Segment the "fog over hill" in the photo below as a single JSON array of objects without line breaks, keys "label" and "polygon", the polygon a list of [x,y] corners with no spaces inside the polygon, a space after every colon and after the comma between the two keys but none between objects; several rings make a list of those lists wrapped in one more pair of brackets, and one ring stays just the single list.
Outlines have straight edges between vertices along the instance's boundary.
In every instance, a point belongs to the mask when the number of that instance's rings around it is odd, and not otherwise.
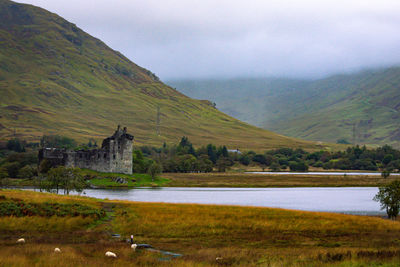
[{"label": "fog over hill", "polygon": [[322,1],[312,0],[293,1],[289,0],[251,0],[247,1],[215,0],[190,1],[184,0],[112,0],[83,1],[79,0],[60,1],[48,0],[18,0],[22,2],[37,5],[57,14],[78,25],[87,32],[97,37],[135,62],[153,71],[163,80],[180,79],[255,77],[266,77],[319,78],[337,73],[350,72],[373,67],[385,67],[400,63],[400,0],[326,0]]},{"label": "fog over hill", "polygon": [[268,79],[194,80],[181,80],[167,81],[168,84],[191,97],[202,99],[207,99],[216,103],[218,109],[246,122],[290,136],[312,140],[318,140],[333,142],[343,139],[350,143],[365,144],[389,144],[400,148],[400,67],[393,67],[359,72],[352,74],[331,76],[323,79],[311,80],[300,80],[272,78]]}]

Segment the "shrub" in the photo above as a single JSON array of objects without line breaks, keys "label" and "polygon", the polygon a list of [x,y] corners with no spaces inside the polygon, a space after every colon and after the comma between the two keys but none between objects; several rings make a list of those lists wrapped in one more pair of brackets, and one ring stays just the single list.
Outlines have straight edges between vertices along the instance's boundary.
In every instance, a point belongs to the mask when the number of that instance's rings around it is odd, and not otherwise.
[{"label": "shrub", "polygon": [[323,163],[320,161],[318,161],[314,163],[314,167],[323,167]]},{"label": "shrub", "polygon": [[271,171],[276,172],[280,171],[281,166],[276,162],[273,162],[270,166]]},{"label": "shrub", "polygon": [[18,200],[12,200],[4,199],[0,201],[0,216],[13,216],[17,217],[30,216],[37,216],[46,217],[57,216],[62,217],[69,216],[74,217],[78,216],[87,217],[95,217],[97,220],[105,216],[104,210],[95,208],[77,203],[73,204],[50,203],[46,202],[42,203],[28,203]]},{"label": "shrub", "polygon": [[244,155],[240,157],[239,160],[240,163],[246,166],[250,164],[250,159],[248,155]]},{"label": "shrub", "polygon": [[31,165],[27,165],[25,166],[19,170],[18,175],[19,178],[25,178],[29,179],[37,175],[37,171],[35,167]]},{"label": "shrub", "polygon": [[308,165],[303,161],[299,161],[297,162],[291,161],[289,164],[290,171],[298,171],[303,172],[308,171]]},{"label": "shrub", "polygon": [[8,177],[12,178],[16,178],[20,169],[21,166],[19,162],[8,162],[2,165],[2,167],[6,169],[8,174]]},{"label": "shrub", "polygon": [[332,164],[330,162],[327,162],[323,163],[323,167],[322,165],[323,169],[331,169],[332,168]]}]

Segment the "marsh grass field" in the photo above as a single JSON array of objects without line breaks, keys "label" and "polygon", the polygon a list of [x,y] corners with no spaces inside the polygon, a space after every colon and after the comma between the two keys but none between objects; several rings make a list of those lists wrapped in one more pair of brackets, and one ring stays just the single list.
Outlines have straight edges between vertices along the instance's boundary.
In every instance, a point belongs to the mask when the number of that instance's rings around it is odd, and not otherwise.
[{"label": "marsh grass field", "polygon": [[[102,200],[76,196],[64,196],[46,193],[14,190],[0,190],[0,202],[2,214],[0,218],[0,266],[221,266],[397,266],[400,261],[400,223],[377,217],[373,217],[311,212],[265,208],[207,205],[146,203]],[[4,215],[4,202],[29,203],[38,207],[52,203],[67,207],[78,204],[103,215],[87,215],[74,212],[49,216],[35,214],[12,216]],[[158,249],[183,254],[180,258],[169,259],[159,253],[143,250],[133,251],[125,240],[133,233],[136,243],[147,243]],[[115,259],[104,257],[105,251],[113,251],[119,256]],[[22,237],[26,239],[26,244],[17,244],[16,240]],[[58,254],[53,252],[55,247],[59,247],[62,252]],[[111,237],[114,232],[120,234],[121,238]],[[216,262],[217,257],[223,258]]]},{"label": "marsh grass field", "polygon": [[160,176],[169,180],[164,186],[191,187],[351,187],[355,186],[360,187],[372,187],[382,186],[396,179],[395,175],[387,178],[383,178],[379,175],[375,176],[359,175],[345,175],[341,176],[335,175],[326,175],[326,176],[307,174],[301,175],[289,175],[267,174],[263,174],[236,172],[228,172],[224,173],[164,173]]}]

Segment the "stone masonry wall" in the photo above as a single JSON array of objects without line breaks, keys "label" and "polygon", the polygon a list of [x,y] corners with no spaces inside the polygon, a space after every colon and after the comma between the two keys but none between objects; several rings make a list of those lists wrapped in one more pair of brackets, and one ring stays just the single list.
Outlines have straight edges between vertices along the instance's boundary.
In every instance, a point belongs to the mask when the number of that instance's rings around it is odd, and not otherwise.
[{"label": "stone masonry wall", "polygon": [[128,174],[132,174],[132,152],[133,136],[127,133],[125,127],[122,131],[119,125],[114,135],[103,140],[102,147],[101,149],[70,151],[64,149],[44,148],[39,151],[39,161],[46,159],[50,161],[54,165],[63,165],[67,167],[72,167],[85,168],[103,172],[111,172]]}]

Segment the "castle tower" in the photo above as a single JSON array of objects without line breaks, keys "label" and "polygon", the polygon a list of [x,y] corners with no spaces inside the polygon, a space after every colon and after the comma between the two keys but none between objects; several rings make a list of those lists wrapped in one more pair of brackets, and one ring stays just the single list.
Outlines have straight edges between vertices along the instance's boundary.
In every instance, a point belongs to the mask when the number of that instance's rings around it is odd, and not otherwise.
[{"label": "castle tower", "polygon": [[103,140],[102,149],[108,153],[109,163],[109,172],[132,174],[132,154],[133,136],[127,133],[127,129],[125,126],[122,130],[119,124],[117,129],[113,135]]}]

